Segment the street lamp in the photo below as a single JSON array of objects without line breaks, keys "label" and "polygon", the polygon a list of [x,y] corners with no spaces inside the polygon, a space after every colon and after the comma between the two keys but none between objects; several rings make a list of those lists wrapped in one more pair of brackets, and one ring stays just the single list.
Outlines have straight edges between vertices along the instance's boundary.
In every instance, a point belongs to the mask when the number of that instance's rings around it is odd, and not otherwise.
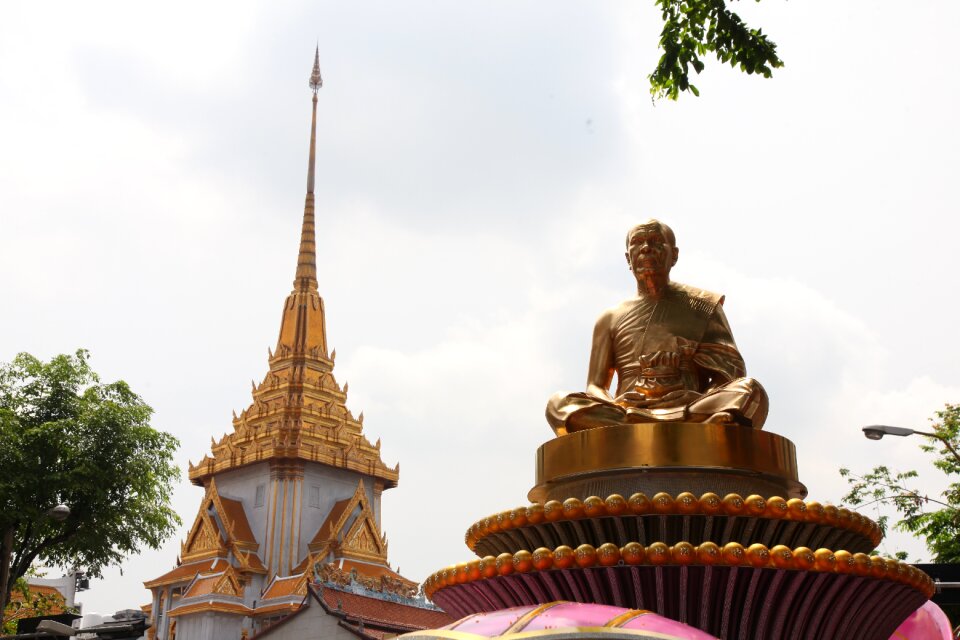
[{"label": "street lamp", "polygon": [[921,431],[900,427],[884,425],[870,425],[861,428],[865,437],[872,440],[880,440],[885,435],[901,436],[918,435],[935,439],[941,442],[952,455],[959,465],[960,463],[960,455],[946,438],[937,433]]}]

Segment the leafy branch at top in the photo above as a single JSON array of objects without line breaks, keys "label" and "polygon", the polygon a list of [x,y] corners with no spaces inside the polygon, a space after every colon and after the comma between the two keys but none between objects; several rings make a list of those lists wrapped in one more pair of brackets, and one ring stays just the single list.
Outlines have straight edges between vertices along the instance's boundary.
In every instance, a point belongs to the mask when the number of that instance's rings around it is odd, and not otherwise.
[{"label": "leafy branch at top", "polygon": [[649,77],[652,96],[677,100],[680,91],[689,91],[699,96],[698,88],[689,81],[690,68],[698,74],[702,72],[705,66],[701,58],[711,51],[721,61],[750,74],[760,74],[768,78],[772,76],[772,69],[784,66],[776,52],[776,45],[759,29],[749,28],[737,14],[729,10],[725,0],[656,0],[656,4],[661,10],[664,24],[659,43],[663,53],[654,71]]}]

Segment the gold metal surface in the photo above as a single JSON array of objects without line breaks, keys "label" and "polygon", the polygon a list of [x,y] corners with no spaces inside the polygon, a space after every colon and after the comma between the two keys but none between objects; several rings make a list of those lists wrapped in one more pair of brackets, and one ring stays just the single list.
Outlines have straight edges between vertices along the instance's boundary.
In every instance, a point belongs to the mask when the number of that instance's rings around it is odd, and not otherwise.
[{"label": "gold metal surface", "polygon": [[653,422],[602,427],[580,431],[547,441],[537,451],[536,474],[537,487],[588,474],[620,472],[648,472],[695,468],[743,472],[782,479],[788,483],[799,483],[794,444],[787,439],[775,434],[737,425],[710,423],[659,423]]},{"label": "gold metal surface", "polygon": [[[670,281],[669,272],[680,256],[672,229],[653,218],[628,231],[626,260],[637,281],[637,295],[602,313],[596,323],[593,337],[586,392],[556,394],[550,399],[545,415],[557,435],[609,425],[644,422],[698,422],[735,423],[762,429],[769,408],[765,390],[756,380],[748,377],[722,308],[724,296]],[[615,395],[609,392],[615,372],[618,380]]]}]

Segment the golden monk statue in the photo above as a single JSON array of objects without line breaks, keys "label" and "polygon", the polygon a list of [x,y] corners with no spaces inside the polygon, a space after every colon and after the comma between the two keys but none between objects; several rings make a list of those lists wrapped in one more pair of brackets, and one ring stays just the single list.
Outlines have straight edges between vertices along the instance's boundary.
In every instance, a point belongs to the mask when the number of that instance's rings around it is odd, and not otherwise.
[{"label": "golden monk statue", "polygon": [[[761,429],[768,413],[768,398],[758,381],[745,377],[746,369],[722,309],[723,296],[668,280],[679,254],[672,229],[653,218],[633,227],[627,235],[626,259],[637,281],[637,295],[602,313],[595,325],[586,392],[567,394],[559,393],[550,398],[546,411],[547,419],[557,435],[597,427],[630,423],[671,421],[735,423]],[[615,397],[609,391],[615,371],[618,379]]]}]

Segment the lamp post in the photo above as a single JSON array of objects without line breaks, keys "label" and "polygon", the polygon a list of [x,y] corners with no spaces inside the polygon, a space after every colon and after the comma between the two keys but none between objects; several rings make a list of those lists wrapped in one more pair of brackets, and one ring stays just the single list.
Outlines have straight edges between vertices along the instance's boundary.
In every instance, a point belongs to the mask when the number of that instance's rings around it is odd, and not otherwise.
[{"label": "lamp post", "polygon": [[908,428],[884,425],[870,425],[862,428],[865,437],[872,440],[880,440],[886,435],[891,435],[904,437],[911,435],[919,435],[937,440],[942,443],[951,454],[958,464],[960,464],[960,455],[947,439],[935,432],[920,431]]},{"label": "lamp post", "polygon": [[[10,580],[10,567],[12,556],[13,538],[15,527],[12,523],[3,533],[3,537],[0,549],[0,619],[1,621],[8,605],[9,593],[11,589]],[[44,516],[61,523],[70,515],[70,508],[63,503],[44,511]]]}]

